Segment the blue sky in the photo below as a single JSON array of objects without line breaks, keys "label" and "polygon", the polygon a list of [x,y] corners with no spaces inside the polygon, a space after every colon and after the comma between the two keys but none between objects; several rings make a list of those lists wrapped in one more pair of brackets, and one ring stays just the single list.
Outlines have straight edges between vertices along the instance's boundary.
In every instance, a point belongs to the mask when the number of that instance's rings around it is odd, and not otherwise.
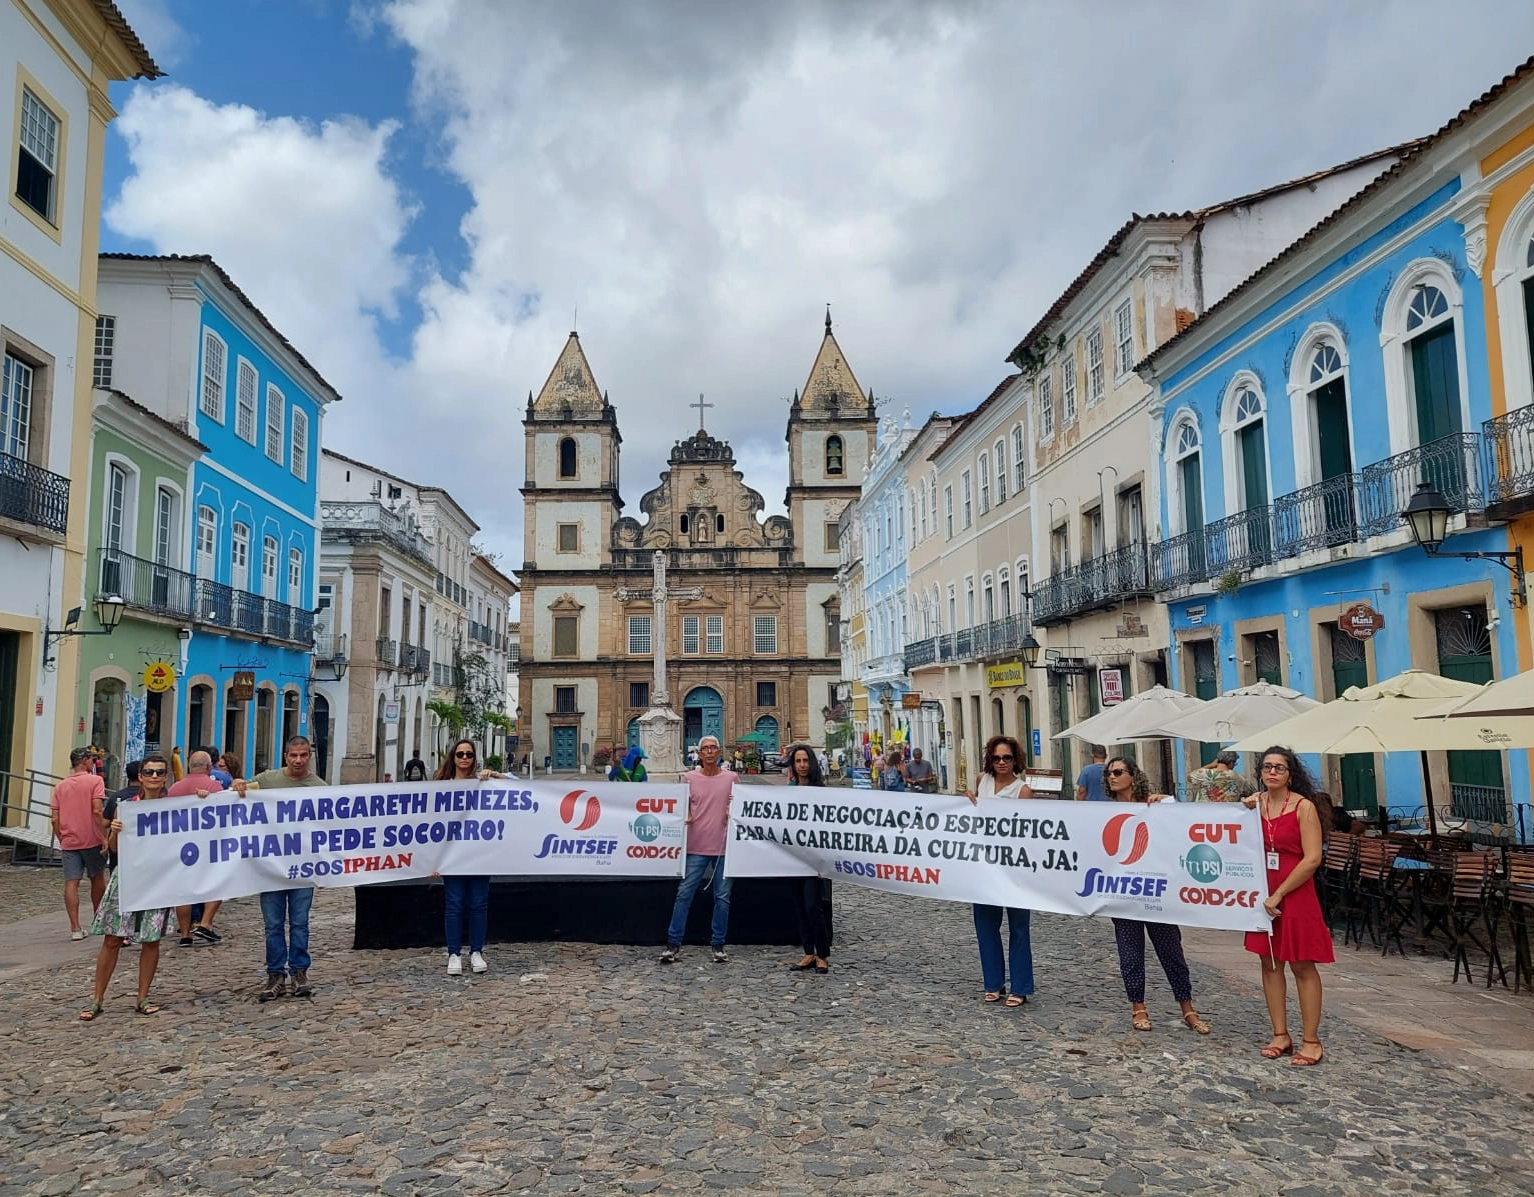
[{"label": "blue sky", "polygon": [[1534,7],[1525,0],[1464,0],[1449,29],[1439,0],[1286,1],[810,0],[710,4],[687,0],[118,0],[169,78],[120,87],[109,150],[103,246],[145,252],[210,252],[346,398],[325,419],[325,444],[422,483],[449,486],[513,569],[521,560],[521,406],[544,382],[579,308],[582,346],[618,411],[627,502],[652,487],[699,391],[715,402],[708,428],[731,442],[747,482],[776,504],[784,490],[786,397],[806,380],[829,301],[846,360],[894,418],[970,410],[1010,371],[1004,357],[1130,213],[1210,205],[1432,131],[1519,63],[1534,43]]}]

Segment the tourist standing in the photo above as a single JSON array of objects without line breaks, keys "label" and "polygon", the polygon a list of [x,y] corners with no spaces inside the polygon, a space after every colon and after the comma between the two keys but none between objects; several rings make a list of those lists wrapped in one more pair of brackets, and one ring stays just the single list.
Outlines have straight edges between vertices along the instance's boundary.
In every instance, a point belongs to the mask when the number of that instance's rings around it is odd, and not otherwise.
[{"label": "tourist standing", "polygon": [[[1293,1053],[1292,1066],[1315,1066],[1325,1057],[1318,1033],[1322,1015],[1322,983],[1316,964],[1334,962],[1333,942],[1319,903],[1313,876],[1322,863],[1324,838],[1314,783],[1302,762],[1287,747],[1275,746],[1264,752],[1260,766],[1264,791],[1251,800],[1261,810],[1269,893],[1263,907],[1274,920],[1269,930],[1247,932],[1246,949],[1260,957],[1262,984],[1274,1036],[1260,1054],[1272,1060]],[[1302,1020],[1302,1040],[1298,1052],[1288,1031],[1286,964],[1294,976]]]},{"label": "tourist standing", "polygon": [[404,781],[414,781],[425,780],[427,776],[426,766],[419,753],[417,748],[411,757],[406,763],[402,776]]},{"label": "tourist standing", "polygon": [[[149,993],[158,965],[160,941],[172,923],[175,914],[170,907],[124,913],[120,907],[120,868],[113,868],[91,930],[104,938],[97,958],[93,1003],[78,1014],[81,1022],[92,1022],[101,1015],[107,986],[115,970],[123,944],[131,942],[139,946],[140,952],[136,1012],[143,1015],[156,1015],[161,1008],[149,998]],[[150,753],[140,764],[138,772],[140,795],[131,801],[145,801],[164,798],[171,765],[162,753]],[[106,849],[115,856],[124,821],[119,807],[107,825]]]},{"label": "tourist standing", "polygon": [[[796,878],[796,912],[804,955],[792,968],[797,971],[814,970],[821,975],[829,972],[830,922],[828,915],[830,896],[830,880],[818,876]],[[789,786],[823,787],[825,783],[821,765],[812,750],[804,745],[792,745],[788,752]]]},{"label": "tourist standing", "polygon": [[[1180,929],[1175,925],[1116,917],[1112,919],[1115,930],[1121,976],[1131,1007],[1132,1026],[1136,1031],[1149,1032],[1153,1027],[1145,1003],[1145,940],[1148,936],[1181,1009],[1184,1023],[1198,1034],[1209,1034],[1210,1028],[1200,1016],[1192,1001],[1191,976],[1183,950]],[[1115,756],[1106,763],[1105,774],[1110,800],[1146,804],[1176,799],[1166,795],[1151,793],[1148,778],[1134,761]]]},{"label": "tourist standing", "polygon": [[85,934],[80,924],[79,895],[81,879],[88,879],[93,913],[101,903],[107,886],[104,846],[101,824],[105,794],[104,781],[95,771],[96,759],[90,747],[77,747],[70,752],[71,773],[54,788],[50,803],[51,833],[60,845],[64,880],[64,906],[70,923],[72,940],[84,940]]},{"label": "tourist standing", "polygon": [[936,787],[935,772],[931,763],[924,759],[923,750],[919,747],[912,750],[911,758],[906,767],[906,780],[909,788],[921,792],[934,792]]},{"label": "tourist standing", "polygon": [[[488,964],[483,954],[487,935],[490,875],[450,875],[442,876],[444,891],[444,924],[447,953],[447,975],[457,976],[462,974],[462,960],[464,913],[467,908],[471,972],[478,974],[488,971]],[[500,773],[478,768],[477,749],[472,740],[460,739],[453,746],[439,768],[435,780],[463,782],[503,777]]]},{"label": "tourist standing", "polygon": [[1218,753],[1211,765],[1191,772],[1188,777],[1188,801],[1223,802],[1234,802],[1241,801],[1255,793],[1257,789],[1248,778],[1235,769],[1240,757],[1233,751],[1225,750]]},{"label": "tourist standing", "polygon": [[716,963],[728,962],[725,946],[728,924],[731,882],[724,872],[727,826],[735,776],[720,766],[722,751],[718,738],[708,734],[698,742],[699,767],[682,775],[688,787],[685,870],[677,895],[667,933],[667,946],[659,958],[662,963],[675,963],[684,937],[691,904],[706,875],[711,875],[714,893],[711,939],[712,956]]},{"label": "tourist standing", "polygon": [[[284,996],[307,997],[313,995],[308,973],[312,962],[309,951],[309,923],[314,894],[313,886],[263,892],[260,896],[266,943],[266,983],[258,994],[258,1001],[267,1002]],[[243,797],[249,790],[326,786],[325,781],[311,772],[312,747],[306,737],[294,736],[284,745],[284,768],[261,772],[248,781],[236,778],[232,788]]]},{"label": "tourist standing", "polygon": [[881,769],[877,778],[875,788],[888,791],[903,792],[906,788],[902,767],[904,762],[900,750],[896,748],[889,751],[884,755]]},{"label": "tourist standing", "polygon": [[[983,1001],[992,1004],[1002,1002],[1009,1007],[1021,1007],[1034,992],[1033,961],[1031,951],[1031,910],[974,903],[972,909],[984,985]],[[1013,737],[998,734],[986,742],[984,759],[976,788],[967,795],[977,806],[979,798],[1033,798],[1033,792],[1016,769],[1022,755],[1020,743]],[[1008,924],[1008,948],[1004,955],[1001,937],[1001,925],[1004,913]],[[1007,990],[1008,956],[1011,964],[1011,992]]]},{"label": "tourist standing", "polygon": [[1104,746],[1094,745],[1091,750],[1091,763],[1083,767],[1077,779],[1076,800],[1081,801],[1108,801],[1108,796],[1104,783],[1104,774],[1107,751]]}]

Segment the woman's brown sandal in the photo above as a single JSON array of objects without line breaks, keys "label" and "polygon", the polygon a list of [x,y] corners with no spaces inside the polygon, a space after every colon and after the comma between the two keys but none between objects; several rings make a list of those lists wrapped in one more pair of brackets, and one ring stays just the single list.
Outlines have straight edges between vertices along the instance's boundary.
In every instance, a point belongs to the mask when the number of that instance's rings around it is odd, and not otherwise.
[{"label": "woman's brown sandal", "polygon": [[1142,1008],[1137,1010],[1132,1010],[1131,1017],[1133,1029],[1140,1032],[1148,1032],[1153,1029],[1151,1020],[1146,1009]]},{"label": "woman's brown sandal", "polygon": [[1202,1019],[1198,1012],[1194,1010],[1183,1013],[1182,1017],[1186,1026],[1200,1035],[1208,1035],[1211,1031],[1209,1024]]},{"label": "woman's brown sandal", "polygon": [[[1260,1050],[1261,1057],[1272,1060],[1276,1060],[1286,1055],[1292,1055],[1294,1051],[1294,1042],[1288,1033],[1275,1033],[1272,1042]],[[1277,1041],[1284,1040],[1282,1044]]]},{"label": "woman's brown sandal", "polygon": [[1004,991],[986,991],[983,996],[983,1001],[988,1004],[994,1004],[1001,1001],[1004,995]]}]

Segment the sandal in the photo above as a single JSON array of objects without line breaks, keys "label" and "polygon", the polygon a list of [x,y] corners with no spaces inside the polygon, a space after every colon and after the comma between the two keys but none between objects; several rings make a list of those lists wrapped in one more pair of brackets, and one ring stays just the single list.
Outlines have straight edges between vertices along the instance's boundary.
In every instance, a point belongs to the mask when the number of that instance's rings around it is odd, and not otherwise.
[{"label": "sandal", "polygon": [[1009,1008],[1015,1008],[1023,1006],[1027,1000],[1026,995],[1019,994],[1014,992],[1005,998],[1004,1005]]},{"label": "sandal", "polygon": [[146,997],[138,1002],[135,1007],[135,1012],[139,1014],[148,1016],[158,1014],[161,1008],[150,998]]},{"label": "sandal", "polygon": [[814,968],[816,963],[816,958],[812,955],[806,955],[798,962],[789,966],[791,971],[807,971]]},{"label": "sandal", "polygon": [[[1302,1051],[1294,1053],[1293,1058],[1290,1062],[1290,1067],[1311,1067],[1319,1065],[1323,1062],[1324,1056],[1320,1054],[1312,1055]],[[1321,1048],[1322,1044],[1318,1041],[1302,1040],[1301,1048],[1312,1045]]]},{"label": "sandal", "polygon": [[1211,1031],[1209,1024],[1203,1020],[1197,1010],[1184,1012],[1182,1016],[1185,1025],[1190,1029],[1201,1035],[1208,1035]]},{"label": "sandal", "polygon": [[84,1022],[90,1022],[95,1020],[101,1016],[103,1012],[103,1007],[101,1003],[97,1002],[93,1002],[91,1006],[81,1010],[79,1013],[79,1021]]},{"label": "sandal", "polygon": [[1132,1010],[1131,1015],[1132,1026],[1135,1031],[1148,1032],[1152,1030],[1152,1023],[1146,1009],[1142,1007],[1137,1010]]},{"label": "sandal", "polygon": [[983,996],[983,1001],[988,1004],[994,1004],[1002,1000],[1005,991],[986,991]]},{"label": "sandal", "polygon": [[[1261,1049],[1260,1053],[1265,1059],[1275,1060],[1294,1053],[1294,1042],[1288,1033],[1274,1033],[1273,1042]],[[1281,1038],[1286,1042],[1281,1045],[1277,1042]]]}]

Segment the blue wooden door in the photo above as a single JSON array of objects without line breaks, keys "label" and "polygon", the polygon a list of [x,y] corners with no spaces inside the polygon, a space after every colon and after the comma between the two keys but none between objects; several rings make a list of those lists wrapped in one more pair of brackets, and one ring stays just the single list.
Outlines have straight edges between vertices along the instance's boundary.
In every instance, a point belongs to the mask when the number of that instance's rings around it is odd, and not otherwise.
[{"label": "blue wooden door", "polygon": [[578,729],[574,727],[557,727],[552,729],[553,755],[553,766],[554,770],[571,771],[577,769],[577,739]]},{"label": "blue wooden door", "polygon": [[710,735],[717,737],[722,745],[724,740],[723,701],[719,693],[710,687],[698,687],[687,694],[684,705],[684,750],[690,750],[702,737]]}]

